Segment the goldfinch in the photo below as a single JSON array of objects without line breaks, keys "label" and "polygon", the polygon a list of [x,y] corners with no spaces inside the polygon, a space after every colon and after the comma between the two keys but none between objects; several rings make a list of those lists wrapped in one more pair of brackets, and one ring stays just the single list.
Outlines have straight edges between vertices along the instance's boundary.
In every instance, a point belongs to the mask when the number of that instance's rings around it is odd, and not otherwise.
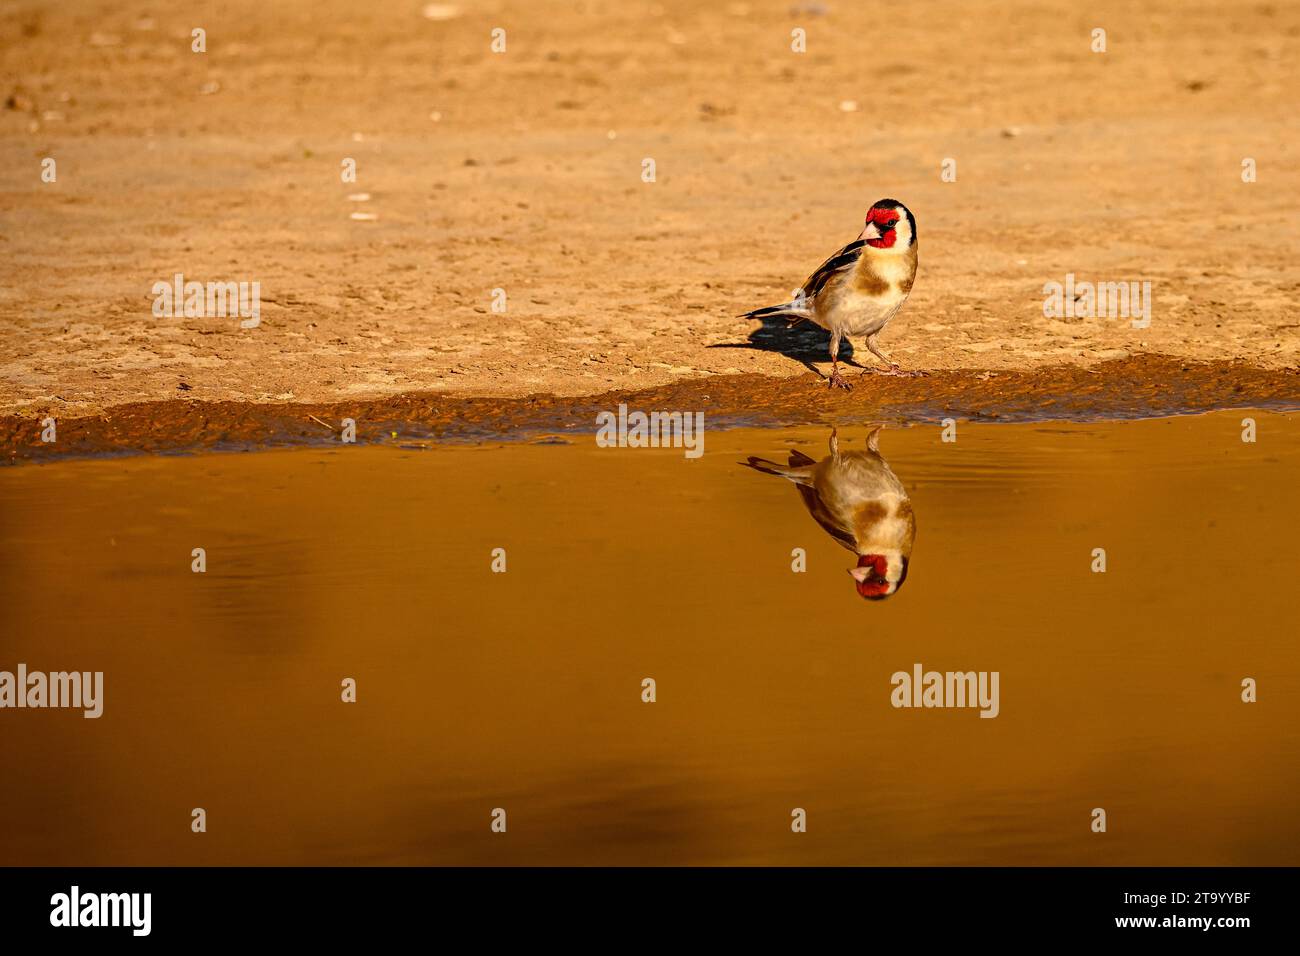
[{"label": "goldfinch", "polygon": [[867,348],[889,367],[884,374],[917,375],[923,372],[905,372],[879,349],[875,338],[901,309],[913,287],[918,265],[916,222],[911,212],[900,201],[884,198],[870,207],[861,235],[825,261],[795,293],[790,302],[745,313],[744,318],[786,317],[791,327],[807,320],[830,332],[831,373],[827,387],[852,389],[838,371],[838,352],[842,337],[865,337]]},{"label": "goldfinch", "polygon": [[761,472],[783,477],[794,483],[810,515],[837,542],[858,556],[856,568],[848,569],[859,595],[868,600],[881,600],[897,593],[906,579],[916,533],[916,523],[910,499],[904,487],[878,450],[879,426],[868,435],[866,451],[840,452],[836,433],[833,429],[829,444],[831,455],[818,462],[796,450],[790,450],[788,467],[752,455],[744,464]]}]

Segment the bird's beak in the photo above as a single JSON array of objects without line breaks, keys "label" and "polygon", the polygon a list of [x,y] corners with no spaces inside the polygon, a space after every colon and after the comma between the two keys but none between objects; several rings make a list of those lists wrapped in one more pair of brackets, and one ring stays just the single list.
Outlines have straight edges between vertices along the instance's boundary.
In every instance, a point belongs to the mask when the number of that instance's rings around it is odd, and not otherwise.
[{"label": "bird's beak", "polygon": [[860,583],[866,581],[872,572],[872,568],[868,567],[856,567],[848,570],[848,572],[854,580]]},{"label": "bird's beak", "polygon": [[860,240],[868,240],[881,238],[881,232],[874,221],[867,224],[859,237]]}]

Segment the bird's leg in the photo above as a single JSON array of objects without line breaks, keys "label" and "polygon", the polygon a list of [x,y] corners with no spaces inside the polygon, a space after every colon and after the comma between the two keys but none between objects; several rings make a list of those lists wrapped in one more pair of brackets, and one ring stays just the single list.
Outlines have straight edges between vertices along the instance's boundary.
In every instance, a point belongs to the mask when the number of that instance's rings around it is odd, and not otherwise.
[{"label": "bird's leg", "polygon": [[[896,373],[900,367],[883,353],[877,344],[875,335],[870,335],[866,340],[869,351],[888,366],[891,373]],[[864,367],[864,374],[866,370]]]},{"label": "bird's leg", "polygon": [[838,370],[838,353],[842,335],[837,331],[832,331],[830,346],[830,352],[832,359],[832,371],[828,381],[828,388],[842,388],[846,390],[851,390],[852,386],[841,376]]},{"label": "bird's leg", "polygon": [[[882,374],[910,377],[923,376],[927,374],[922,371],[903,371],[901,367],[886,356],[877,346],[875,336],[871,335],[866,339],[869,350],[889,367]],[[864,367],[862,375],[866,372]]]},{"label": "bird's leg", "polygon": [[829,442],[829,447],[831,454],[835,459],[839,458],[838,448],[837,429],[833,426]]}]

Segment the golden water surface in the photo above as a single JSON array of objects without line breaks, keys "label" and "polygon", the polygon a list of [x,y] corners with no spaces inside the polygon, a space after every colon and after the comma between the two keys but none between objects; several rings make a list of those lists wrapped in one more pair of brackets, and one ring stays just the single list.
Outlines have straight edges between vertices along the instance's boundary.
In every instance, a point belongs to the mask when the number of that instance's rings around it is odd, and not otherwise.
[{"label": "golden water surface", "polygon": [[[1300,652],[1296,645],[1299,419],[1258,413],[1258,441],[1241,442],[1241,411],[1200,417],[1095,425],[969,425],[945,444],[936,425],[884,431],[879,448],[910,495],[919,528],[905,586],[885,601],[862,601],[846,572],[856,560],[816,524],[790,482],[740,466],[749,454],[783,461],[790,448],[825,457],[828,429],[707,431],[704,457],[689,461],[679,449],[600,449],[585,435],[561,443],[312,450],[73,461],[0,470],[0,669],[104,671],[104,716],[94,721],[68,710],[0,709],[0,864],[684,863],[705,864],[1300,864]],[[924,669],[999,672],[1001,712],[891,707],[892,673]],[[840,450],[861,450],[867,429],[844,427]],[[807,811],[807,833],[791,832],[792,809]],[[191,810],[206,810],[207,833],[191,832]],[[207,573],[191,571],[193,548],[206,549]],[[506,833],[491,832],[493,808],[506,810]],[[1242,702],[1243,679],[1257,681],[1258,702]],[[357,702],[341,701],[343,679],[356,679]],[[1093,808],[1106,810],[1107,832],[1092,832]],[[807,571],[792,572],[794,548],[806,550]],[[656,681],[656,701],[642,702],[642,679]],[[505,548],[506,573],[492,572],[494,549]],[[1096,548],[1106,549],[1106,572],[1092,571]]]}]

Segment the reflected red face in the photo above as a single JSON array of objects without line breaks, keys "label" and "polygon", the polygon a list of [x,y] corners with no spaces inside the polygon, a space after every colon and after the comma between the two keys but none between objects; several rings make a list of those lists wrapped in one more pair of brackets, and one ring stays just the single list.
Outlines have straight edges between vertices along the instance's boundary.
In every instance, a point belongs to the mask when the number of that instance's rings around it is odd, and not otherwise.
[{"label": "reflected red face", "polygon": [[874,223],[881,234],[879,238],[865,240],[867,244],[875,248],[891,248],[897,241],[896,227],[901,215],[892,207],[874,207],[867,213],[866,225],[870,226]]},{"label": "reflected red face", "polygon": [[863,555],[858,558],[857,567],[870,569],[870,573],[863,581],[855,581],[857,591],[864,599],[878,599],[888,596],[890,589],[890,583],[886,580],[887,566],[887,561],[884,555]]}]

